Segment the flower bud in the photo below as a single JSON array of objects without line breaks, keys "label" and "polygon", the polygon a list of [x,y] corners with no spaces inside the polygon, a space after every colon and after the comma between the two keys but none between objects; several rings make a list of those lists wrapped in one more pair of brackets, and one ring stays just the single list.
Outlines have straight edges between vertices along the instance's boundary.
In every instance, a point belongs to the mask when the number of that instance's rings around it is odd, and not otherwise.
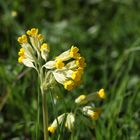
[{"label": "flower bud", "polygon": [[56,130],[58,126],[62,123],[64,119],[66,114],[64,114],[66,113],[62,114],[55,119],[52,124],[48,127],[48,131],[53,134]]},{"label": "flower bud", "polygon": [[97,120],[99,117],[99,112],[97,111],[95,111],[95,107],[90,106],[86,106],[82,108],[82,110],[83,114],[89,117],[94,120]]},{"label": "flower bud", "polygon": [[106,94],[103,88],[99,90],[97,94],[98,94],[99,98],[104,99],[106,98]]},{"label": "flower bud", "polygon": [[67,127],[69,131],[73,131],[72,130],[74,126],[75,118],[73,113],[69,113],[67,116],[66,120],[65,127]]},{"label": "flower bud", "polygon": [[80,104],[81,104],[85,103],[86,95],[80,95],[79,97],[75,99],[75,103]]}]

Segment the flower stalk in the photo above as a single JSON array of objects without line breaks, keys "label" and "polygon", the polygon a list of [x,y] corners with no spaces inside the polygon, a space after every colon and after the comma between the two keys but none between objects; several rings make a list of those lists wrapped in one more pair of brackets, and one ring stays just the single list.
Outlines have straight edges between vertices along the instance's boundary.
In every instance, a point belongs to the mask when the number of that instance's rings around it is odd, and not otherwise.
[{"label": "flower stalk", "polygon": [[42,104],[43,118],[43,122],[44,136],[44,140],[48,140],[48,114],[47,103],[46,94],[44,92],[43,88],[41,88],[42,100]]},{"label": "flower stalk", "polygon": [[38,68],[40,69],[39,78],[40,76],[40,87],[42,98],[42,105],[43,119],[43,124],[44,136],[44,140],[48,140],[48,115],[47,100],[45,91],[46,91],[48,90],[44,90],[43,83],[44,80],[43,79],[44,75],[43,70],[42,68]]}]

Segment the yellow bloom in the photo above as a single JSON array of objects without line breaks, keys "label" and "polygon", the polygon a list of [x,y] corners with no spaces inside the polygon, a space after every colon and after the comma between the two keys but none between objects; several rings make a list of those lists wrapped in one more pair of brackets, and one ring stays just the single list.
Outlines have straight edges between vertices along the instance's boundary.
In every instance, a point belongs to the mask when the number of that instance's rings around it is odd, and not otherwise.
[{"label": "yellow bloom", "polygon": [[80,95],[79,97],[75,99],[75,103],[82,103],[82,101],[86,99],[86,95]]},{"label": "yellow bloom", "polygon": [[27,33],[26,31],[27,35],[32,36],[36,36],[38,33],[38,29],[36,28],[32,28],[32,29],[27,31]]},{"label": "yellow bloom", "polygon": [[62,59],[57,58],[55,63],[55,67],[58,69],[60,69],[64,67],[64,61],[63,63]]},{"label": "yellow bloom", "polygon": [[48,130],[49,132],[53,134],[54,134],[54,133],[56,129],[56,127],[50,126],[49,125]]},{"label": "yellow bloom", "polygon": [[77,66],[83,68],[86,66],[85,59],[84,57],[79,57],[76,61]]},{"label": "yellow bloom", "polygon": [[70,56],[73,57],[77,57],[77,55],[80,56],[79,52],[78,54],[79,48],[72,46],[70,50]]},{"label": "yellow bloom", "polygon": [[76,53],[73,57],[75,59],[79,59],[77,58],[81,57],[80,53]]},{"label": "yellow bloom", "polygon": [[96,120],[99,118],[99,112],[98,111],[94,111],[95,109],[95,107],[91,106],[86,106],[84,107],[83,107],[82,111],[84,114],[85,115],[90,117],[91,119]]},{"label": "yellow bloom", "polygon": [[100,117],[99,116],[98,112],[93,111],[89,111],[88,114],[91,119],[96,120]]},{"label": "yellow bloom", "polygon": [[106,97],[106,95],[104,89],[103,88],[99,90],[97,94],[98,94],[98,95],[101,99],[105,99]]},{"label": "yellow bloom", "polygon": [[24,56],[25,51],[24,48],[23,49],[22,47],[18,53],[19,56]]},{"label": "yellow bloom", "polygon": [[70,80],[66,81],[64,83],[64,88],[68,90],[68,91],[72,90],[75,86],[74,81]]},{"label": "yellow bloom", "polygon": [[20,63],[22,63],[23,59],[25,59],[25,52],[24,48],[21,48],[19,52],[18,53],[19,56],[18,61]]},{"label": "yellow bloom", "polygon": [[77,70],[80,74],[81,73],[82,76],[84,69],[81,67],[80,66]]},{"label": "yellow bloom", "polygon": [[46,50],[50,51],[50,49],[47,44],[48,43],[43,43],[40,48],[41,51]]},{"label": "yellow bloom", "polygon": [[25,57],[24,56],[20,56],[18,59],[18,62],[21,63],[22,63],[23,59],[25,59]]},{"label": "yellow bloom", "polygon": [[39,41],[42,41],[43,39],[43,38],[42,34],[38,34],[38,36],[37,36]]},{"label": "yellow bloom", "polygon": [[17,40],[20,44],[27,43],[27,36],[25,35],[20,36],[22,37],[18,37],[18,40]]},{"label": "yellow bloom", "polygon": [[86,97],[85,95],[80,95],[79,98],[80,100],[84,100]]},{"label": "yellow bloom", "polygon": [[48,131],[52,133],[53,135],[59,125],[63,122],[66,114],[60,114],[62,115],[58,116],[48,128]]},{"label": "yellow bloom", "polygon": [[75,81],[80,81],[81,79],[81,72],[79,71],[74,71],[71,76],[71,78]]}]

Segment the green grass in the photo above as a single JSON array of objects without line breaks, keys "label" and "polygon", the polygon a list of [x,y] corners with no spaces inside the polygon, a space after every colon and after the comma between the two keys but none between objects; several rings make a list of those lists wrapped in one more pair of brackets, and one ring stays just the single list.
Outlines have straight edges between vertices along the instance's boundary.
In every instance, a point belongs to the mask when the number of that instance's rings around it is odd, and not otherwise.
[{"label": "green grass", "polygon": [[[78,1],[72,0],[65,2],[62,0],[55,0],[51,1],[39,0],[22,1],[14,0],[4,1],[0,0],[0,5],[0,86],[0,140],[24,140],[26,139],[35,140],[37,135],[39,140],[43,138],[42,113],[40,109],[39,112],[40,120],[38,125],[37,117],[38,107],[39,105],[41,109],[41,99],[38,103],[38,83],[36,74],[34,70],[31,70],[17,63],[17,53],[19,49],[19,46],[16,40],[26,30],[33,27],[37,27],[44,36],[52,51],[50,57],[51,58],[70,48],[73,44],[78,46],[82,55],[86,58],[87,66],[84,74],[82,86],[67,94],[60,85],[60,89],[53,92],[54,95],[58,91],[62,97],[58,102],[57,106],[54,108],[51,102],[51,97],[47,97],[50,99],[48,103],[49,109],[49,123],[51,123],[57,115],[70,110],[74,107],[73,104],[75,98],[82,93],[88,94],[103,87],[106,91],[107,97],[105,101],[100,103],[103,107],[103,111],[100,119],[96,121],[96,128],[92,129],[88,127],[91,122],[83,118],[77,118],[74,131],[74,140],[139,140],[140,138],[140,80],[140,38],[140,26],[139,28],[140,18],[139,14],[140,6],[140,2],[137,0],[96,0]],[[63,130],[61,140],[67,139],[71,135],[67,130]],[[11,17],[11,11],[17,11],[17,17]],[[55,135],[51,136],[52,140],[56,140],[59,131],[57,131]]]}]

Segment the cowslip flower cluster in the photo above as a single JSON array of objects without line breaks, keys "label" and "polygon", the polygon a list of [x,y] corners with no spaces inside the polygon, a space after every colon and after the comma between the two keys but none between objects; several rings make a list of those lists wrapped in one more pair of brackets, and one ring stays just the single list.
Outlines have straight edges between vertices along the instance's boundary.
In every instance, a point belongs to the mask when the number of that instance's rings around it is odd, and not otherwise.
[{"label": "cowslip flower cluster", "polygon": [[[95,104],[93,104],[93,101],[104,100],[106,98],[106,94],[103,88],[98,91],[87,95],[83,94],[78,97],[75,99],[75,103],[79,105],[82,105],[81,110],[83,114],[89,117],[94,120],[97,120],[99,118],[101,111],[101,109],[95,107]],[[87,106],[82,106],[85,105]],[[87,104],[89,105],[86,105]]]},{"label": "cowslip flower cluster", "polygon": [[[78,97],[75,99],[75,103],[78,108],[78,109],[75,110],[79,110],[81,111],[83,115],[88,117],[92,120],[96,121],[100,116],[101,112],[101,108],[97,107],[95,107],[95,103],[94,105],[93,101],[104,100],[106,98],[106,94],[103,88],[98,91],[87,95],[85,95],[83,94]],[[48,131],[53,134],[54,134],[56,130],[61,124],[65,124],[65,127],[68,128],[69,131],[73,131],[71,130],[73,129],[75,125],[74,125],[76,118],[77,116],[78,118],[79,113],[78,113],[74,111],[76,113],[69,112],[71,113],[65,113],[57,117],[48,128]]]},{"label": "cowslip flower cluster", "polygon": [[[81,78],[83,74],[85,66],[86,66],[85,59],[81,55],[79,52],[79,48],[73,46],[68,50],[64,52],[55,58],[54,60],[48,61],[48,57],[49,55],[50,49],[47,43],[43,42],[43,37],[40,33],[39,35],[38,29],[34,28],[31,28],[33,29],[27,31],[26,34],[23,35],[18,38],[18,42],[20,43],[21,47],[21,48],[18,53],[19,56],[18,61],[20,63],[24,64],[25,66],[35,68],[37,71],[38,69],[38,63],[40,67],[40,63],[41,65],[41,69],[46,68],[46,70],[51,72],[53,75],[56,81],[64,86],[64,88],[70,91],[71,90],[78,86],[81,82]],[[42,61],[43,59],[45,63],[43,64],[41,63]]]},{"label": "cowslip flower cluster", "polygon": [[84,70],[85,65],[86,67],[85,59],[78,53],[79,49],[76,47],[72,46],[69,50],[64,52],[58,56],[57,56],[55,60],[47,62],[44,66],[47,69],[52,69],[53,74],[56,80],[57,81],[63,85],[64,85],[64,88],[68,90],[72,90],[73,89],[80,84],[82,75]]}]

